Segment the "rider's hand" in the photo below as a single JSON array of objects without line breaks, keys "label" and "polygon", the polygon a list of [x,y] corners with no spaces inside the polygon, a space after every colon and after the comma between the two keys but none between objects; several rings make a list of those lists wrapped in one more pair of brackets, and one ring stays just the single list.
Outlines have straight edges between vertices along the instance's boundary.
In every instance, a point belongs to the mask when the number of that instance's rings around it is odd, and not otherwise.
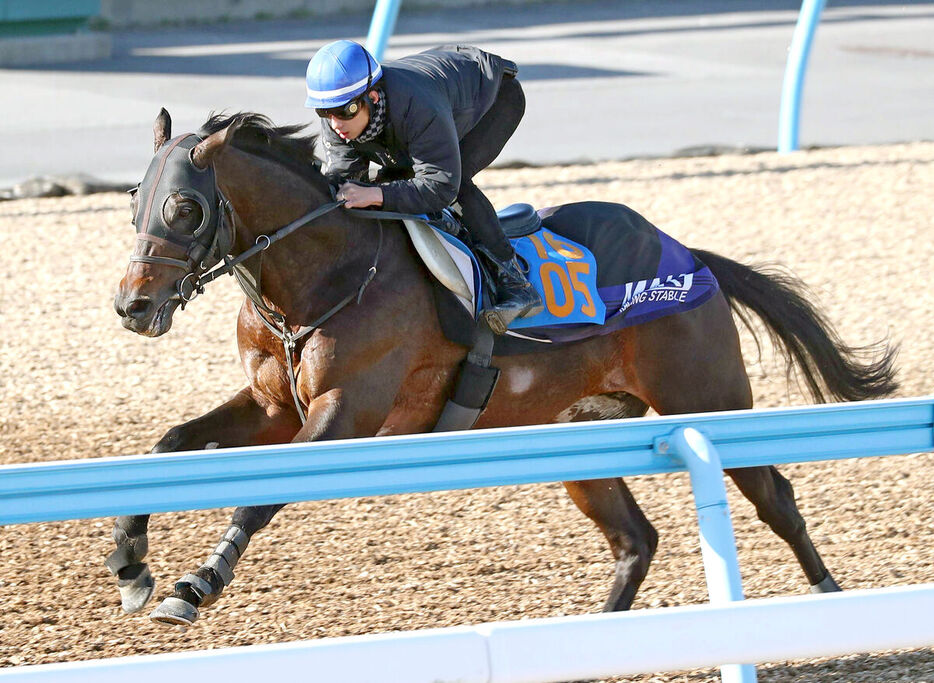
[{"label": "rider's hand", "polygon": [[345,207],[352,208],[378,207],[383,205],[383,196],[382,189],[378,186],[364,186],[350,182],[341,185],[335,197],[339,200],[346,200]]}]

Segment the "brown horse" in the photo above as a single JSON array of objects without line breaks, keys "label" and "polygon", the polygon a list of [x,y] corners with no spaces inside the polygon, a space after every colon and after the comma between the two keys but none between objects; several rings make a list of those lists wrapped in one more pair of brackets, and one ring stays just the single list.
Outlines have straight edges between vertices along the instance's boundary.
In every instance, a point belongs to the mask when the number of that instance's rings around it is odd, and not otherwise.
[{"label": "brown horse", "polygon": [[[154,453],[199,449],[211,444],[227,447],[427,432],[435,426],[468,349],[447,340],[439,324],[429,275],[400,223],[362,218],[340,209],[328,212],[273,245],[264,235],[331,201],[329,187],[312,159],[313,137],[299,137],[299,127],[275,128],[258,114],[211,118],[198,136],[170,137],[170,119],[164,109],[154,125],[156,157],[133,203],[138,242],[114,303],[126,328],[153,338],[170,330],[174,310],[192,296],[192,281],[222,258],[264,245],[261,288],[263,313],[247,299],[240,311],[237,330],[240,354],[249,382],[234,398],[198,418],[171,428],[153,449]],[[815,399],[859,400],[884,396],[893,391],[893,348],[854,349],[844,345],[819,311],[807,301],[802,283],[788,276],[756,270],[712,253],[694,250],[720,281],[720,292],[695,309],[538,353],[493,358],[503,374],[477,428],[644,416],[650,405],[661,415],[751,408],[752,397],[732,313],[759,316],[790,362],[797,364]],[[621,478],[563,483],[575,503],[605,534],[616,562],[615,576],[605,610],[627,610],[646,574],[657,545],[657,534]],[[282,505],[237,508],[228,531],[202,568],[183,577],[151,618],[165,623],[188,625],[221,594],[253,534],[268,524]],[[817,553],[796,506],[791,485],[773,466],[727,471],[740,490],[756,507],[759,518],[790,545],[814,591],[840,590]],[[113,532],[117,548],[106,563],[118,580],[126,612],[140,610],[152,596],[154,582],[146,563],[148,514],[118,518]],[[271,316],[291,330],[318,323],[290,349],[291,358],[268,322]],[[877,360],[861,360],[866,352],[879,353]]]}]

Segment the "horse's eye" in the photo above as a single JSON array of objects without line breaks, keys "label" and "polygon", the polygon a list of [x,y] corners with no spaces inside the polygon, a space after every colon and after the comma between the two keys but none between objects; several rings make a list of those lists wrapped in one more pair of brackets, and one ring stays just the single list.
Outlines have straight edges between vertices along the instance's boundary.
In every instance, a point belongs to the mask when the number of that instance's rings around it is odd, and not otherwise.
[{"label": "horse's eye", "polygon": [[187,218],[192,212],[191,208],[189,207],[182,207],[179,211],[179,215],[183,218]]}]

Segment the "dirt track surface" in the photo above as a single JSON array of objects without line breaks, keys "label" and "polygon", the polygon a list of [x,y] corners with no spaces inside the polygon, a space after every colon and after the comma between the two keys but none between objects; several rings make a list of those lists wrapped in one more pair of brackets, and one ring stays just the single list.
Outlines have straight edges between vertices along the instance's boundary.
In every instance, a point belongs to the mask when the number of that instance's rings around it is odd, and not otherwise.
[{"label": "dirt track surface", "polygon": [[[0,666],[167,652],[593,612],[601,609],[614,569],[604,541],[557,484],[289,505],[252,543],[224,597],[184,634],[149,622],[147,613],[123,616],[115,583],[102,564],[111,547],[111,519],[0,527]],[[574,167],[487,171],[479,180],[497,206],[524,200],[539,206],[589,199],[625,202],[682,242],[748,262],[781,261],[808,283],[849,344],[867,344],[887,335],[900,344],[900,396],[926,395],[934,385],[930,268],[934,258],[934,142],[907,145],[821,150],[795,154],[638,161]],[[171,425],[197,416],[228,397],[244,383],[233,339],[240,294],[228,278],[176,317],[172,332],[154,341],[123,331],[110,305],[133,241],[126,195],[95,196],[0,203],[0,330],[0,464],[145,453]],[[785,466],[816,545],[841,585],[852,589],[934,582],[934,454]],[[706,596],[692,500],[686,474],[633,478],[628,483],[662,538],[656,558],[633,608],[705,603]],[[149,561],[157,581],[157,600],[168,595],[175,580],[203,563],[228,524],[229,510],[162,514],[151,520]],[[789,549],[755,518],[754,509],[730,487],[747,598],[805,594],[807,584]],[[934,681],[934,650],[762,665],[760,682]],[[761,360],[744,331],[747,363],[759,407],[806,404],[766,346]],[[714,681],[716,670],[626,678],[632,681]]]}]

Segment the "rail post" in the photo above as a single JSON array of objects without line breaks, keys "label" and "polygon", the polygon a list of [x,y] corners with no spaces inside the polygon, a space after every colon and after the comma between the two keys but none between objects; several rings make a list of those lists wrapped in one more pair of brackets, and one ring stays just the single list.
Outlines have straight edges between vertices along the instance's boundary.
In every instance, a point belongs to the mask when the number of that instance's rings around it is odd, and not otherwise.
[{"label": "rail post", "polygon": [[[655,448],[657,453],[674,457],[682,461],[689,471],[697,514],[702,554],[709,600],[713,605],[744,600],[735,541],[719,454],[708,438],[698,429],[679,427],[668,437],[657,440]],[[725,664],[720,667],[722,683],[756,683],[757,678],[754,666],[747,664]]]},{"label": "rail post", "polygon": [[799,126],[802,89],[810,50],[825,0],[803,0],[799,15],[793,35],[784,77],[780,107],[778,152],[787,153],[799,149]]},{"label": "rail post", "polygon": [[393,33],[402,0],[377,0],[366,41],[366,47],[377,60],[382,60],[389,37]]}]

